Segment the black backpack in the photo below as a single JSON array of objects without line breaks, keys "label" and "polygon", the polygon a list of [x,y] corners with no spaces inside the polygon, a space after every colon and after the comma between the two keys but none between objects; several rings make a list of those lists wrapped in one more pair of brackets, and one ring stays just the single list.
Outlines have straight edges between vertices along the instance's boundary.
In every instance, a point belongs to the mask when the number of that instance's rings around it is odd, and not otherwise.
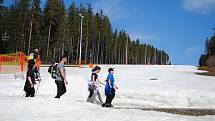
[{"label": "black backpack", "polygon": [[57,65],[59,64],[52,64],[54,65],[50,65],[48,69],[48,72],[52,75],[50,76],[54,79],[56,79],[57,74],[58,76],[57,71]]}]

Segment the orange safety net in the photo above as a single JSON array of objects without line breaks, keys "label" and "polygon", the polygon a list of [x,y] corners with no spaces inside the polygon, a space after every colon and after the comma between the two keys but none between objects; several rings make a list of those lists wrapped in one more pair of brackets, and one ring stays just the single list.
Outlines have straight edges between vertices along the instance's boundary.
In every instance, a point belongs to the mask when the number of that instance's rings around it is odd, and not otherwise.
[{"label": "orange safety net", "polygon": [[18,53],[4,54],[0,54],[0,73],[9,73],[22,72],[26,71],[27,67],[27,57],[24,53],[20,52],[16,52]]}]

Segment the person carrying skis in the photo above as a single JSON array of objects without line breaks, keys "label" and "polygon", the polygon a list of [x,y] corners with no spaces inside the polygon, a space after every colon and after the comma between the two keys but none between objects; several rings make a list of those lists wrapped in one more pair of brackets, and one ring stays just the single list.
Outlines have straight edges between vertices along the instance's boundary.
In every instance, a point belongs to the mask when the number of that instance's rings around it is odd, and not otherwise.
[{"label": "person carrying skis", "polygon": [[113,98],[114,100],[115,94],[115,90],[119,88],[114,84],[115,80],[113,76],[114,72],[114,69],[113,68],[109,68],[108,71],[109,73],[107,77],[106,82],[105,90],[106,100],[104,105],[101,106],[106,107],[113,107],[112,103],[111,105]]},{"label": "person carrying skis", "polygon": [[88,85],[89,97],[88,95],[87,102],[95,103],[94,102],[97,95],[100,102],[102,106],[103,104],[103,103],[100,92],[99,93],[99,88],[97,87],[101,87],[100,83],[101,84],[105,85],[99,80],[101,79],[99,79],[97,74],[100,73],[101,69],[99,66],[95,66],[92,70],[91,79]]},{"label": "person carrying skis", "polygon": [[56,94],[55,98],[59,98],[59,100],[61,96],[66,93],[66,85],[68,85],[68,82],[66,76],[66,71],[64,66],[67,62],[67,57],[63,56],[60,63],[57,65],[56,73],[56,77],[55,82],[57,86],[57,96]]},{"label": "person carrying skis", "polygon": [[35,78],[33,67],[34,66],[30,65],[29,64],[26,78],[25,86],[24,84],[24,90],[26,93],[25,97],[34,97],[35,96],[35,92],[34,85],[35,83],[36,85]]}]

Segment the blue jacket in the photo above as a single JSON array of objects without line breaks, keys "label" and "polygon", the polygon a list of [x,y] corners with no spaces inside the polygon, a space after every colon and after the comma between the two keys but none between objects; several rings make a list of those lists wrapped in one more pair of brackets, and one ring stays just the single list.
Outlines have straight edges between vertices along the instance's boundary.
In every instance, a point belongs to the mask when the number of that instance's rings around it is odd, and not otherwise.
[{"label": "blue jacket", "polygon": [[106,80],[105,93],[107,94],[111,94],[111,89],[109,85],[108,80],[110,80],[111,87],[113,88],[114,86],[114,80],[115,82],[113,75],[114,74],[109,73]]}]

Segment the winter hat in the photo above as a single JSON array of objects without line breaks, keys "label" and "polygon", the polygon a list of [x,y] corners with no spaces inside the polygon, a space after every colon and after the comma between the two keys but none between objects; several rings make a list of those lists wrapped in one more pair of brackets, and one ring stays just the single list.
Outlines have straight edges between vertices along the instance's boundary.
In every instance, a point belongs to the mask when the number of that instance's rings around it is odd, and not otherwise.
[{"label": "winter hat", "polygon": [[114,68],[109,68],[108,70],[109,74],[111,71],[114,71]]}]

